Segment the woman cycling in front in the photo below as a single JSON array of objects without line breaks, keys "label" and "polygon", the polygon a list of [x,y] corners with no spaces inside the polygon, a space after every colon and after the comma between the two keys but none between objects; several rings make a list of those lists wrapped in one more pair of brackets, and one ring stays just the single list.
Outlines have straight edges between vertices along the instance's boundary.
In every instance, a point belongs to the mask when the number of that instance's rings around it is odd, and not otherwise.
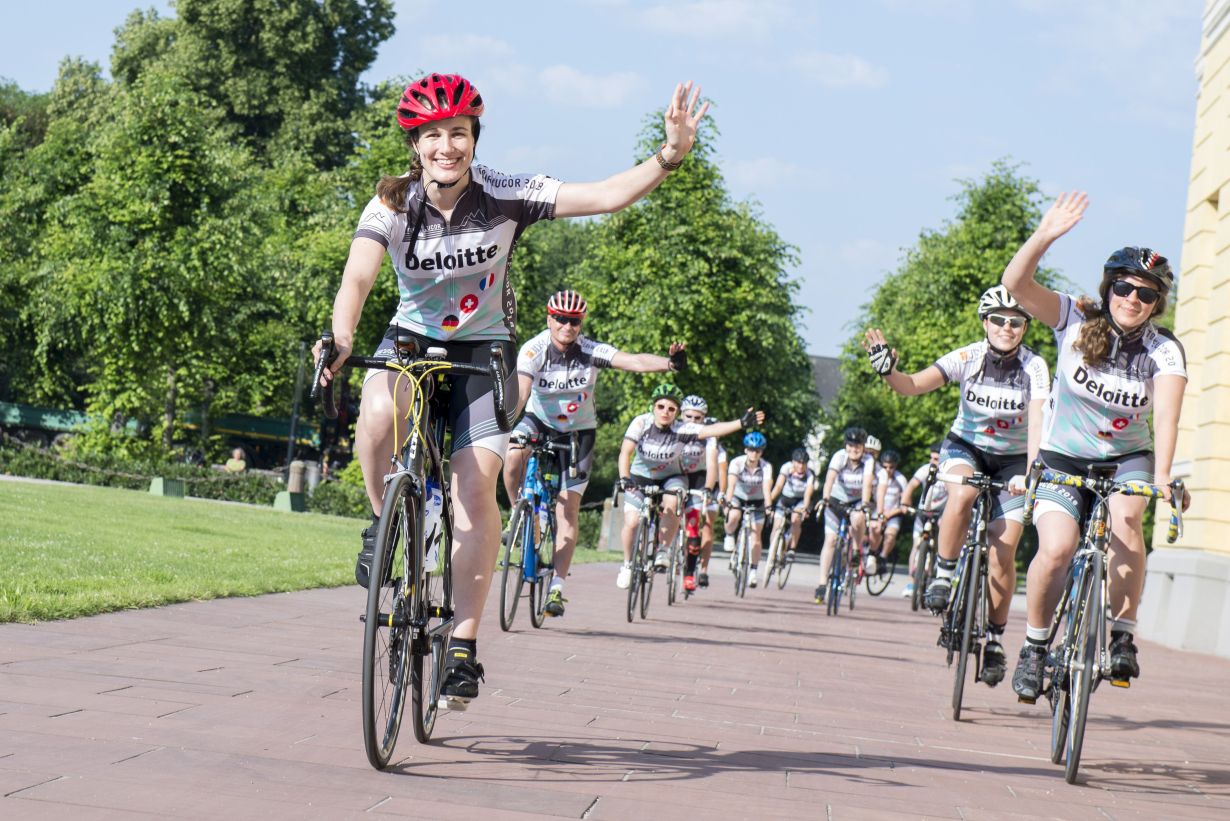
[{"label": "woman cycling in front", "polygon": [[[484,103],[475,87],[462,76],[436,73],[409,84],[395,111],[412,156],[408,174],[382,178],[358,223],[333,309],[332,329],[338,354],[321,380],[332,380],[354,348],[354,330],[386,252],[397,276],[401,302],[375,355],[392,357],[397,330],[409,330],[423,347],[444,346],[449,360],[487,365],[492,341],[503,345],[507,367],[512,367],[516,301],[507,274],[511,252],[522,231],[540,219],[612,213],[631,204],[655,189],[689,152],[708,104],[698,106],[699,88],[677,85],[664,116],[666,141],[653,157],[599,182],[566,184],[543,174],[501,174],[474,161]],[[448,422],[452,431],[451,488],[455,530],[453,568],[455,621],[441,693],[444,706],[463,709],[476,694],[483,671],[476,659],[476,639],[500,544],[500,517],[495,491],[509,435],[499,431],[494,416],[493,387],[482,377],[453,378]],[[374,519],[381,511],[384,475],[394,453],[392,419],[409,405],[405,382],[395,396],[395,374],[374,369],[366,375],[356,432],[356,446]],[[369,580],[375,524],[365,530],[355,573],[361,585]],[[510,404],[517,401],[516,382],[505,387]]]},{"label": "woman cycling in front", "polygon": [[[1031,317],[1002,285],[995,285],[982,294],[977,309],[986,337],[947,354],[922,371],[908,375],[895,370],[897,356],[878,329],[869,330],[864,339],[873,367],[893,390],[905,396],[923,395],[951,382],[959,383],[961,391],[960,409],[940,452],[941,471],[968,477],[977,472],[1011,484],[994,501],[988,533],[990,547],[988,636],[980,677],[983,682],[994,687],[1005,675],[1006,660],[1001,641],[1015,587],[1015,552],[1023,530],[1023,477],[1038,450],[1043,408],[1049,388],[1049,372],[1044,360],[1022,344]],[[964,485],[952,485],[939,528],[937,574],[927,589],[925,603],[935,613],[947,608],[959,551],[965,536],[978,490]]]},{"label": "woman cycling in front", "polygon": [[[587,301],[573,290],[563,290],[552,295],[547,302],[547,328],[523,346],[517,357],[518,391],[525,412],[515,431],[536,438],[565,438],[575,430],[577,438],[576,476],[569,469],[561,472],[561,489],[556,506],[557,535],[553,574],[544,611],[553,618],[565,615],[564,585],[576,545],[580,504],[590,477],[595,444],[597,420],[594,393],[599,371],[607,368],[642,373],[685,370],[686,354],[683,343],[672,343],[666,357],[647,353],[627,353],[584,336],[581,329],[588,310]],[[514,443],[508,448],[503,473],[505,489],[511,503],[516,500],[523,484],[528,449]]]},{"label": "woman cycling in front", "polygon": [[[1084,477],[1091,463],[1117,462],[1116,481],[1138,480],[1163,486],[1166,500],[1171,501],[1169,485],[1186,377],[1184,349],[1174,335],[1151,320],[1164,312],[1174,278],[1168,260],[1149,248],[1125,247],[1113,253],[1104,265],[1098,301],[1055,292],[1035,281],[1035,269],[1046,250],[1080,221],[1088,203],[1086,194],[1061,194],[1003,272],[1003,282],[1024,307],[1055,331],[1058,348],[1056,376],[1041,442],[1041,458],[1049,468]],[[1039,486],[1033,515],[1040,546],[1027,575],[1027,632],[1013,679],[1013,688],[1021,700],[1032,704],[1040,695],[1051,619],[1080,535],[1077,526],[1090,499],[1078,489],[1044,483]],[[1142,521],[1148,498],[1115,494],[1109,500],[1111,531],[1108,569],[1111,624],[1110,666],[1113,679],[1127,680],[1140,674],[1133,633],[1144,580],[1145,554]]]}]

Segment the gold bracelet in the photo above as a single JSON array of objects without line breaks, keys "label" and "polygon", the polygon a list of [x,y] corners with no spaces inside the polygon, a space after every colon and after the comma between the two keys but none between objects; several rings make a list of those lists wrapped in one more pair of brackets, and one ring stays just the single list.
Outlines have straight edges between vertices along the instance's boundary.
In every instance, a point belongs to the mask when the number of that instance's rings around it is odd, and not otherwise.
[{"label": "gold bracelet", "polygon": [[658,149],[654,156],[660,167],[668,172],[674,171],[680,167],[682,163],[682,159],[676,162],[670,162],[665,159],[662,153],[662,149],[666,146],[664,145]]}]

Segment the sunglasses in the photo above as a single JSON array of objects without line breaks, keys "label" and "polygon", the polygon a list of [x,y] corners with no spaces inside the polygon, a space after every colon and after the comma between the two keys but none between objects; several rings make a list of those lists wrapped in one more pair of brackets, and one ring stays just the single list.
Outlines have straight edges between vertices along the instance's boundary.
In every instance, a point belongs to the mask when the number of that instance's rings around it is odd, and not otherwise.
[{"label": "sunglasses", "polygon": [[566,316],[551,314],[550,316],[558,323],[576,327],[582,325],[583,317],[578,317]]},{"label": "sunglasses", "polygon": [[991,314],[986,317],[995,327],[1002,327],[1006,326],[1014,330],[1018,330],[1026,325],[1028,321],[1024,318],[1019,316],[1007,316],[999,314]]},{"label": "sunglasses", "polygon": [[658,411],[676,413],[678,412],[678,407],[672,403],[666,402],[660,402],[655,404],[654,408]]},{"label": "sunglasses", "polygon": [[1146,305],[1152,305],[1160,298],[1161,294],[1159,290],[1151,287],[1135,285],[1124,280],[1120,279],[1113,282],[1111,286],[1112,293],[1118,297],[1125,298],[1129,296],[1135,291],[1140,302]]},{"label": "sunglasses", "polygon": [[695,423],[704,423],[704,416],[697,414],[685,413],[683,417],[685,421]]}]

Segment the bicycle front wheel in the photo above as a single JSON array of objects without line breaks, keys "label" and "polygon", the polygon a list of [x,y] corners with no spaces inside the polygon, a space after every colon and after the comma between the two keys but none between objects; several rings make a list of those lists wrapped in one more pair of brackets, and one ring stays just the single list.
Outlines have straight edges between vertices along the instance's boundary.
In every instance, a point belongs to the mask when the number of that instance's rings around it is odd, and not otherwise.
[{"label": "bicycle front wheel", "polygon": [[1084,576],[1081,600],[1076,610],[1077,618],[1076,641],[1071,669],[1071,710],[1065,768],[1065,780],[1070,784],[1075,783],[1079,767],[1092,687],[1100,671],[1099,621],[1105,617],[1101,599],[1102,555],[1095,552]]},{"label": "bicycle front wheel", "polygon": [[957,618],[952,622],[959,627],[959,632],[950,635],[950,641],[955,640],[959,643],[957,668],[955,673],[953,690],[952,707],[953,721],[960,721],[964,688],[972,646],[974,642],[974,624],[980,585],[980,576],[978,569],[981,552],[976,549],[970,551],[962,575],[962,588],[959,593]]},{"label": "bicycle front wheel", "polygon": [[877,563],[877,573],[866,576],[865,582],[868,593],[873,596],[879,596],[885,592],[890,585],[895,572],[895,564],[890,557],[880,557]]},{"label": "bicycle front wheel", "polygon": [[640,595],[639,613],[642,620],[646,618],[656,570],[654,564],[657,546],[656,544],[647,544],[645,556],[640,568],[633,572],[640,572],[642,576]]},{"label": "bicycle front wheel", "polygon": [[682,571],[682,549],[683,529],[682,522],[670,549],[667,581],[668,585],[668,607],[676,602]]},{"label": "bicycle front wheel", "polygon": [[553,574],[554,549],[555,541],[555,525],[552,514],[548,513],[545,527],[533,523],[541,513],[531,516],[531,529],[539,527],[539,540],[536,546],[533,574],[529,595],[530,616],[532,627],[541,629],[546,619],[545,609]]},{"label": "bicycle front wheel", "polygon": [[828,585],[829,589],[826,599],[828,615],[837,615],[840,611],[841,596],[843,591],[847,562],[847,545],[835,545],[834,554],[830,566]]},{"label": "bicycle front wheel", "polygon": [[399,473],[389,484],[385,493],[371,568],[364,623],[364,639],[362,665],[362,715],[365,752],[371,765],[378,770],[387,766],[394,749],[404,711],[411,654],[410,601],[407,582],[410,566],[407,553],[407,535],[414,532],[413,524],[415,505],[408,476]]},{"label": "bicycle front wheel", "polygon": [[741,598],[745,597],[750,578],[751,556],[752,548],[750,544],[750,529],[745,525],[741,527],[739,536],[740,544],[739,579],[739,589],[738,594]]},{"label": "bicycle front wheel", "polygon": [[791,556],[787,549],[783,538],[783,544],[780,549],[781,551],[778,557],[777,586],[780,591],[785,587],[793,565],[793,561]]},{"label": "bicycle front wheel", "polygon": [[524,531],[529,518],[527,514],[530,507],[525,499],[519,499],[514,506],[510,516],[508,534],[502,550],[501,566],[500,623],[502,630],[507,631],[511,629],[524,584],[523,560],[524,556],[524,547],[527,543],[527,535]]},{"label": "bicycle front wheel", "polygon": [[925,589],[930,580],[930,569],[933,563],[934,544],[930,538],[925,538],[923,542],[919,547],[918,554],[915,559],[916,563],[913,576],[914,585],[911,600],[911,611],[918,611],[922,605]]},{"label": "bicycle front wheel", "polygon": [[642,569],[644,565],[646,546],[648,539],[648,529],[645,522],[641,521],[637,526],[631,559],[631,575],[628,589],[626,614],[628,623],[632,623],[637,610],[638,598],[642,581]]}]

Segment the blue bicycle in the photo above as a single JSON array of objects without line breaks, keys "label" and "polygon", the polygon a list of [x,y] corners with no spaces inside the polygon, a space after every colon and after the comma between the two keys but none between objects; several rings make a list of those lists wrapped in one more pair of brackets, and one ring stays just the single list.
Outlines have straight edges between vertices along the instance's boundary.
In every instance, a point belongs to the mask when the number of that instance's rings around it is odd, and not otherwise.
[{"label": "blue bicycle", "polygon": [[531,624],[538,629],[544,624],[550,583],[553,575],[556,532],[555,506],[561,486],[561,455],[569,453],[569,471],[575,471],[576,434],[549,439],[518,432],[512,436],[512,443],[532,448],[526,467],[525,477],[518,498],[514,504],[499,566],[502,575],[500,613],[500,624],[504,631],[510,631],[522,594],[526,593],[529,600]]}]

